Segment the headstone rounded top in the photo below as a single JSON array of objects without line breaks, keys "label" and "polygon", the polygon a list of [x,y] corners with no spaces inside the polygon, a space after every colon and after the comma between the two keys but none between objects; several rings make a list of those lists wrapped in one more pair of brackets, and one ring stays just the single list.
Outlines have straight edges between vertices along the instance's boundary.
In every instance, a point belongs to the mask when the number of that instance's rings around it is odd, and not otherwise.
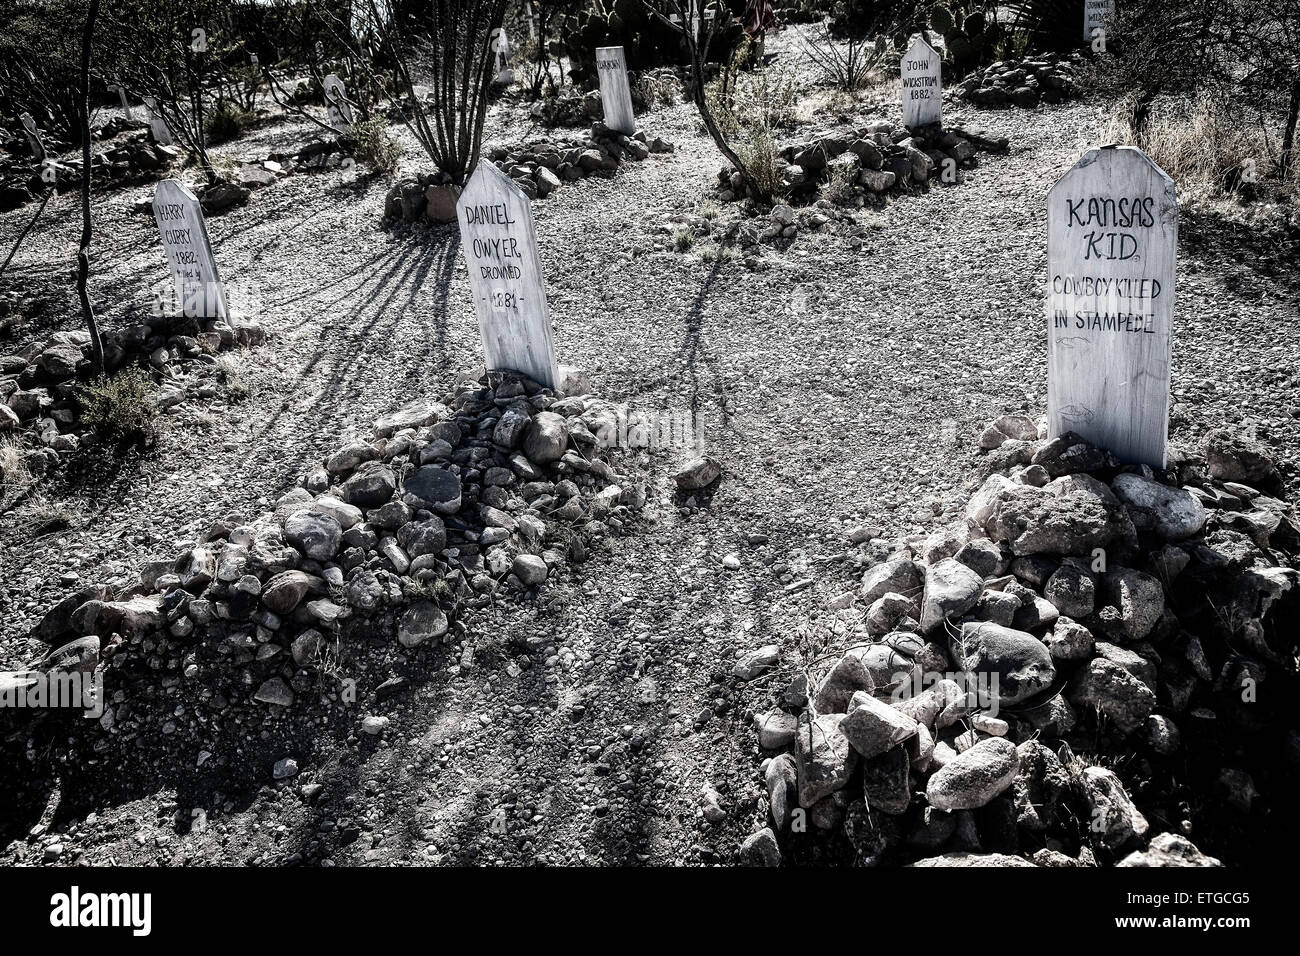
[{"label": "headstone rounded top", "polygon": [[1060,176],[1048,190],[1049,195],[1083,170],[1098,164],[1100,169],[1114,169],[1122,165],[1128,168],[1139,167],[1145,164],[1154,175],[1167,183],[1171,188],[1174,184],[1171,177],[1140,148],[1132,145],[1110,144],[1088,149],[1080,159]]}]

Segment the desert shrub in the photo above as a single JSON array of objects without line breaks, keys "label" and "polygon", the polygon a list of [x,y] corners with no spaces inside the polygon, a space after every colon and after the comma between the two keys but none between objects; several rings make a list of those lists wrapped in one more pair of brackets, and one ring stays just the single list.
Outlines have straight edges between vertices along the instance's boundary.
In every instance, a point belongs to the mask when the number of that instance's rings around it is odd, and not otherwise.
[{"label": "desert shrub", "polygon": [[706,88],[706,98],[719,127],[763,196],[771,196],[780,191],[780,158],[775,128],[793,126],[797,105],[794,78],[791,73],[770,67],[760,67],[747,72],[738,67],[744,51],[740,49],[729,68]]},{"label": "desert shrub", "polygon": [[232,101],[227,100],[214,107],[205,117],[205,131],[210,142],[215,143],[222,143],[240,138],[251,125],[254,118],[252,113],[245,110]]},{"label": "desert shrub", "polygon": [[843,163],[832,163],[830,167],[828,180],[823,188],[824,196],[832,202],[841,203],[850,201],[855,197],[856,171],[853,167]]},{"label": "desert shrub", "polygon": [[78,388],[76,395],[83,425],[91,429],[101,438],[111,441],[151,443],[157,436],[157,408],[152,399],[153,382],[143,369],[132,368],[120,371],[111,376],[103,376]]},{"label": "desert shrub", "polygon": [[1199,187],[1218,194],[1239,192],[1261,178],[1275,176],[1281,172],[1271,156],[1266,132],[1256,123],[1252,122],[1224,98],[1203,91],[1193,97],[1163,97],[1152,103],[1140,128],[1133,121],[1132,95],[1111,115],[1105,132],[1108,141],[1138,146],[1181,187]]},{"label": "desert shrub", "polygon": [[355,123],[349,128],[347,136],[357,159],[376,172],[391,174],[395,171],[403,151],[401,145],[389,134],[387,121],[381,117],[375,117],[371,119]]}]

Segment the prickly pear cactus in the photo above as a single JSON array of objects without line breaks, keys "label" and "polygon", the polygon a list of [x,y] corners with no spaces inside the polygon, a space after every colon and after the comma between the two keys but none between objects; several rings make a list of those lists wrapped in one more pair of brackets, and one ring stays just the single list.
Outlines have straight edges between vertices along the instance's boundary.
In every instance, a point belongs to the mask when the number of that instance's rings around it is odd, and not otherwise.
[{"label": "prickly pear cactus", "polygon": [[[597,85],[595,50],[603,46],[623,46],[629,70],[644,70],[687,63],[686,46],[679,30],[650,15],[639,0],[591,0],[584,11],[569,18],[564,33],[564,52],[571,64],[570,74],[576,84],[588,87]],[[729,58],[744,34],[737,20],[729,20],[725,26],[716,32],[710,44],[709,60],[719,62]],[[725,5],[720,7],[717,16],[728,17]],[[710,6],[706,0],[701,6]]]},{"label": "prickly pear cactus", "polygon": [[980,3],[958,4],[949,6],[941,5],[930,10],[929,26],[943,37],[945,48],[954,76],[963,76],[972,70],[996,58],[1003,35],[1000,26],[988,18]]}]

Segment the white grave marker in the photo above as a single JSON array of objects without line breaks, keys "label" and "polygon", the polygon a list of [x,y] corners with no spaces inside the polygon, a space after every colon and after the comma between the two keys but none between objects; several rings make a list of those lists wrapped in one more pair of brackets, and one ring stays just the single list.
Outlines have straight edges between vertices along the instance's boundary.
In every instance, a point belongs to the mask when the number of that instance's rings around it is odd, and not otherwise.
[{"label": "white grave marker", "polygon": [[206,318],[228,318],[228,313],[224,291],[216,266],[199,200],[178,180],[169,178],[159,182],[156,188],[153,210],[173,277],[179,306],[185,315]]},{"label": "white grave marker", "polygon": [[912,39],[900,63],[901,77],[901,89],[900,93],[903,125],[910,128],[941,122],[942,83],[941,78],[941,56],[921,34]]},{"label": "white grave marker", "polygon": [[481,161],[456,204],[462,241],[488,369],[515,369],[545,386],[554,387],[559,383],[551,321],[549,316],[532,212],[527,196],[491,162]]},{"label": "white grave marker", "polygon": [[110,92],[115,92],[119,95],[121,106],[128,120],[134,120],[134,114],[127,97],[127,93],[121,82],[120,77],[115,77],[113,82],[108,88]]},{"label": "white grave marker", "polygon": [[335,74],[331,73],[324,78],[323,87],[325,96],[328,124],[338,132],[344,132],[353,122],[353,115],[349,104],[346,99],[346,89],[343,83]]},{"label": "white grave marker", "polygon": [[1178,218],[1174,182],[1138,148],[1125,146],[1090,149],[1048,192],[1048,261],[1049,429],[1053,437],[1071,430],[1126,462],[1165,467]]},{"label": "white grave marker", "polygon": [[1084,39],[1086,43],[1091,43],[1094,39],[1094,31],[1105,28],[1106,22],[1114,15],[1114,0],[1084,0]]},{"label": "white grave marker", "polygon": [[42,143],[33,117],[25,112],[20,115],[20,120],[31,150],[33,159],[40,161],[45,160],[45,150]]},{"label": "white grave marker", "polygon": [[630,136],[636,132],[636,128],[623,46],[597,48],[596,53],[600,91],[604,114],[604,122],[607,127]]},{"label": "white grave marker", "polygon": [[141,98],[147,110],[152,137],[157,144],[167,146],[173,143],[171,132],[160,112],[155,97],[146,96]]},{"label": "white grave marker", "polygon": [[514,74],[509,62],[510,45],[504,28],[497,28],[490,36],[491,49],[493,53],[495,73],[494,82],[498,84],[511,85],[514,81]]}]

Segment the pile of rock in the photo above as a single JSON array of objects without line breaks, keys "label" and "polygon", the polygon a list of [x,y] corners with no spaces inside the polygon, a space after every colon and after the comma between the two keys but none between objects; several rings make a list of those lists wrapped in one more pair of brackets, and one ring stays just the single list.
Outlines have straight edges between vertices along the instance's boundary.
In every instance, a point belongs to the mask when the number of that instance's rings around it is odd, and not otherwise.
[{"label": "pile of rock", "polygon": [[[79,382],[90,374],[90,335],[84,331],[63,331],[11,355],[0,355],[0,435],[25,433],[24,470],[39,477],[58,464],[60,453],[74,453],[84,441],[76,392]],[[266,332],[258,323],[238,317],[231,321],[159,315],[120,330],[102,333],[106,369],[113,371],[136,359],[160,373],[170,373],[186,363],[215,363],[215,354],[223,349],[264,343]],[[155,400],[164,408],[184,398],[172,389],[162,389]]]},{"label": "pile of rock", "polygon": [[[345,633],[344,622],[355,616],[389,615],[393,639],[402,649],[437,644],[450,632],[449,609],[487,605],[498,595],[527,592],[587,555],[590,543],[626,528],[646,499],[644,487],[617,473],[600,453],[597,433],[608,426],[613,407],[587,395],[557,393],[517,374],[465,374],[441,401],[420,401],[378,419],[372,440],[349,443],[310,469],[270,510],[248,521],[219,520],[189,550],[146,566],[135,586],[115,593],[98,584],[74,593],[48,611],[32,635],[56,649],[39,666],[104,667],[109,688],[132,672],[153,683],[182,684],[227,706],[287,707],[307,689],[318,687],[323,654]],[[585,390],[585,377],[571,369],[563,384],[564,391]],[[116,718],[111,705],[100,724],[110,728]]]},{"label": "pile of rock", "polygon": [[[486,150],[485,157],[503,170],[530,199],[545,198],[564,183],[576,181],[601,172],[613,172],[625,161],[643,161],[653,153],[673,152],[673,145],[658,137],[650,138],[640,131],[630,137],[616,132],[597,121],[587,137],[539,137],[510,147],[496,146]],[[429,221],[435,223],[447,223],[456,221],[455,205],[461,191],[450,174],[435,172],[399,182],[389,192],[385,200],[384,226],[401,222]]]},{"label": "pile of rock", "polygon": [[[833,190],[837,202],[862,206],[871,197],[927,184],[931,179],[951,175],[956,183],[957,170],[974,164],[978,150],[1001,152],[1008,148],[1008,139],[979,131],[935,125],[910,130],[887,120],[879,120],[862,126],[837,129],[784,147],[779,151],[779,178],[781,190],[793,198],[814,195],[820,186]],[[745,198],[746,188],[738,171],[729,166],[720,170],[718,200],[727,202]]]},{"label": "pile of rock", "polygon": [[[1208,436],[1203,455],[1182,457],[1167,473],[1126,465],[1071,434],[1046,440],[1045,427],[1021,416],[1005,416],[985,430],[979,483],[959,520],[930,534],[892,543],[855,534],[867,569],[859,589],[833,602],[840,614],[858,620],[854,646],[785,686],[755,719],[764,765],[771,819],[743,848],[748,861],[774,863],[807,829],[841,832],[859,858],[870,862],[997,863],[1029,857],[1038,865],[1213,865],[1186,837],[1201,833],[1222,853],[1255,813],[1267,813],[1269,786],[1284,787],[1278,767],[1300,761],[1300,734],[1291,694],[1300,616],[1300,521],[1279,495],[1283,482],[1260,444],[1223,431]],[[738,681],[755,675],[744,659],[734,672]]]},{"label": "pile of rock", "polygon": [[[109,148],[92,154],[91,161],[95,188],[114,188],[120,185],[158,177],[184,156],[175,146],[162,146],[151,141],[146,124],[117,117],[109,123],[92,130],[92,139],[101,140],[123,137]],[[0,212],[17,208],[39,196],[53,184],[62,191],[78,188],[81,174],[80,157],[72,157],[64,161],[53,161],[46,167],[45,176],[52,169],[55,178],[52,182],[42,177],[42,172],[28,154],[25,158],[9,164],[0,176]]]},{"label": "pile of rock", "polygon": [[956,85],[955,92],[957,96],[980,106],[998,106],[1013,105],[1032,109],[1041,103],[1059,103],[1078,96],[1077,76],[1083,60],[1080,54],[1074,53],[1067,56],[1047,54],[1021,60],[998,61],[982,71],[975,72]]},{"label": "pile of rock", "polygon": [[129,130],[127,135],[109,149],[92,155],[92,166],[97,179],[123,182],[153,176],[168,169],[171,165],[184,157],[182,151],[178,147],[162,145],[152,142],[146,124],[117,118],[114,136]]}]

